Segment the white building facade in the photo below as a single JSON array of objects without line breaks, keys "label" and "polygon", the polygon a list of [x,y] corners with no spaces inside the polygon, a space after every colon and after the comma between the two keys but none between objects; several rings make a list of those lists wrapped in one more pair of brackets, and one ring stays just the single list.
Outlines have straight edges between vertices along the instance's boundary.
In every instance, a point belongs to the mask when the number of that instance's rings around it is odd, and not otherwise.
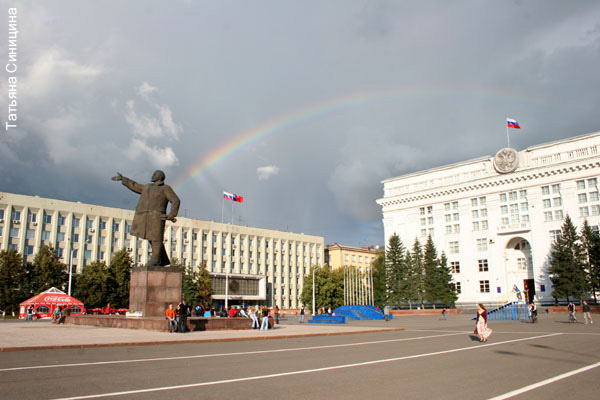
[{"label": "white building facade", "polygon": [[[165,229],[165,248],[170,258],[177,258],[185,265],[195,269],[205,262],[210,275],[231,274],[267,277],[266,296],[268,305],[286,308],[297,308],[302,304],[300,300],[304,279],[312,265],[322,265],[324,261],[324,237],[227,224],[178,217],[175,223],[168,222]],[[128,250],[136,266],[148,263],[151,248],[148,242],[129,235],[135,211],[88,204],[0,192],[0,250],[14,249],[23,255],[25,261],[31,261],[42,245],[52,246],[67,265],[72,255],[74,271],[80,272],[84,264],[98,260],[110,263],[115,252],[124,248]]]},{"label": "white building facade", "polygon": [[444,251],[452,271],[453,281],[459,295],[457,304],[498,304],[515,299],[514,284],[522,291],[526,289],[537,302],[552,302],[552,285],[547,274],[552,242],[559,233],[567,213],[580,231],[585,219],[596,231],[600,222],[600,205],[598,185],[600,174],[600,132],[531,147],[519,152],[508,147],[494,155],[384,180],[384,197],[376,201],[382,208],[386,244],[395,232],[409,249],[417,237],[423,244],[431,236],[439,252]]}]

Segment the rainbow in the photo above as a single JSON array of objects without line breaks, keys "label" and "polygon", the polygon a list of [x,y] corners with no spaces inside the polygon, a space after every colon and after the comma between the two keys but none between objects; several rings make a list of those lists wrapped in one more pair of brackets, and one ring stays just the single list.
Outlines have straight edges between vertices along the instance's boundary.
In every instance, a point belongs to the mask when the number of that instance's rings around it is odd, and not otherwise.
[{"label": "rainbow", "polygon": [[540,96],[503,88],[474,86],[468,87],[464,86],[407,86],[392,89],[352,93],[347,95],[325,100],[275,117],[257,126],[234,135],[233,138],[214,149],[203,158],[187,167],[182,174],[175,178],[174,187],[179,188],[189,182],[208,168],[234,155],[250,145],[260,142],[277,133],[284,132],[287,128],[301,124],[330,114],[376,102],[385,101],[407,96],[439,95],[479,95],[484,97],[501,98],[506,98],[514,102],[515,99],[536,102],[544,101]]}]

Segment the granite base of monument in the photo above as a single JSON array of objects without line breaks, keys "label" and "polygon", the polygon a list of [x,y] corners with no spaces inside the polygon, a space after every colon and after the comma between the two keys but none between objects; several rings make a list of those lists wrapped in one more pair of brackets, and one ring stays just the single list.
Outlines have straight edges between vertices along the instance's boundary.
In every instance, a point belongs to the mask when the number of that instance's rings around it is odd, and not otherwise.
[{"label": "granite base of monument", "polygon": [[143,317],[164,317],[166,308],[172,303],[175,308],[182,298],[181,288],[182,284],[182,273],[181,269],[172,267],[152,266],[133,267],[131,274],[130,285],[130,295],[129,310],[141,311]]}]

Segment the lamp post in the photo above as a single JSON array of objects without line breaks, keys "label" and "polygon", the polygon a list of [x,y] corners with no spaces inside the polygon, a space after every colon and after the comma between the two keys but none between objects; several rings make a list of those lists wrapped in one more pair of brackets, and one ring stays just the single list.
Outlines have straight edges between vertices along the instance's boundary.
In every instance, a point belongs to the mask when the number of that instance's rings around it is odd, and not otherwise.
[{"label": "lamp post", "polygon": [[69,269],[68,288],[68,296],[71,296],[71,292],[72,274],[72,268],[73,254],[76,250],[75,249],[71,249],[70,254]]},{"label": "lamp post", "polygon": [[315,309],[315,270],[320,267],[316,266],[313,268],[312,275],[312,314],[313,316],[316,314]]}]

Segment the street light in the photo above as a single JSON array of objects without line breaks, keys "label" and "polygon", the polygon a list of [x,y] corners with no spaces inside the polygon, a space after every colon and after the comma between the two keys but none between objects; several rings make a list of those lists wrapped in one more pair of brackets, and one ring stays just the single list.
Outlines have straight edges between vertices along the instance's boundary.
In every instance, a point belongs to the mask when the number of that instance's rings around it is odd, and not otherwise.
[{"label": "street light", "polygon": [[71,249],[70,253],[69,270],[68,289],[68,296],[71,296],[71,292],[72,274],[72,269],[73,253],[77,250],[75,249]]},{"label": "street light", "polygon": [[316,314],[315,311],[315,271],[317,268],[321,268],[319,266],[315,266],[313,269],[312,274],[312,314],[313,316]]}]

